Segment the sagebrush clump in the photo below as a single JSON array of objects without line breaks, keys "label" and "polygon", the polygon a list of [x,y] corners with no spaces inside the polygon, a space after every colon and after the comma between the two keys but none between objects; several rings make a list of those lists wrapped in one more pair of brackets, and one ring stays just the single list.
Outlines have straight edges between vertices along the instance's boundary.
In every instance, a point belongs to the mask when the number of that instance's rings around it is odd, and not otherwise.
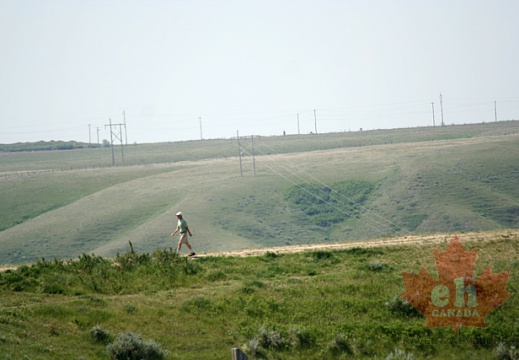
[{"label": "sagebrush clump", "polygon": [[98,325],[96,325],[96,326],[92,328],[90,334],[92,339],[97,342],[104,344],[108,344],[111,340],[111,336],[110,332],[104,329]]},{"label": "sagebrush clump", "polygon": [[139,335],[130,332],[125,334],[123,333],[119,334],[113,343],[112,343],[107,346],[107,350],[112,360],[140,360],[144,359],[149,360],[162,360],[166,358],[168,352],[161,348],[161,345],[152,340],[143,341]]},{"label": "sagebrush clump", "polygon": [[514,346],[508,346],[502,342],[500,342],[497,346],[494,351],[495,354],[499,360],[519,360],[519,350]]},{"label": "sagebrush clump", "polygon": [[394,297],[385,303],[385,305],[391,312],[407,316],[418,316],[420,313],[408,302],[402,298],[398,295],[395,295]]}]

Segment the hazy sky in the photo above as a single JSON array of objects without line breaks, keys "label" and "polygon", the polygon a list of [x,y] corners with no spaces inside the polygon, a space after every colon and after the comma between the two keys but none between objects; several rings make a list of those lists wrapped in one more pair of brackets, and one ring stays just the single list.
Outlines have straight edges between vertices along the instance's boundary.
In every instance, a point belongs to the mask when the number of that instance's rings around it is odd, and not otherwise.
[{"label": "hazy sky", "polygon": [[140,1],[84,0],[0,0],[0,143],[46,140],[64,140],[89,141],[89,123],[92,143],[97,141],[97,127],[101,140],[111,138],[106,123],[123,123],[123,110],[126,115],[128,143],[234,137],[239,130],[240,135],[273,135],[305,133],[318,132],[421,126],[432,126],[433,101],[436,124],[441,123],[440,92],[443,96],[444,120],[446,124],[494,122],[496,104],[498,120],[519,119],[519,1],[515,0],[395,0],[235,0],[144,0]]}]

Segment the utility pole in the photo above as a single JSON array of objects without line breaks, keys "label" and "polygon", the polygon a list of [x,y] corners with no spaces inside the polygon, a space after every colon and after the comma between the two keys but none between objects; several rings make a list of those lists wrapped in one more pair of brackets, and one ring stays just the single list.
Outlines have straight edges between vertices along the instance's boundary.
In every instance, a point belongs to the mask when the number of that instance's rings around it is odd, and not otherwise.
[{"label": "utility pole", "polygon": [[124,166],[124,148],[122,136],[122,125],[124,124],[119,124],[119,130],[121,137],[120,135],[121,150],[121,154],[122,166]]},{"label": "utility pole", "polygon": [[[110,133],[111,152],[112,156],[112,166],[115,166],[114,150],[113,145],[113,135],[111,119],[110,117],[109,121]],[[106,124],[105,127],[106,129]]]},{"label": "utility pole", "polygon": [[445,126],[443,112],[442,93],[441,95],[441,92],[439,97],[440,101],[441,115],[441,126],[443,127]]},{"label": "utility pole", "polygon": [[494,110],[495,118],[495,122],[497,122],[497,108],[496,101],[494,101]]},{"label": "utility pole", "polygon": [[91,124],[88,124],[89,132],[89,146],[91,143]]},{"label": "utility pole", "polygon": [[240,172],[240,176],[243,177],[242,161],[241,156],[241,150],[240,141],[239,132],[237,129],[237,138],[239,153]]},{"label": "utility pole", "polygon": [[200,134],[200,140],[203,140],[202,131],[202,126],[201,117],[199,117]]},{"label": "utility pole", "polygon": [[99,127],[97,127],[97,144],[99,147]]},{"label": "utility pole", "polygon": [[[127,134],[126,121],[125,112],[123,109],[123,118],[124,124],[125,140],[125,144],[128,145],[127,138]],[[122,142],[122,139],[121,140]]]},{"label": "utility pole", "polygon": [[300,135],[300,131],[299,120],[299,113],[297,113],[297,121],[298,135]]},{"label": "utility pole", "polygon": [[254,142],[253,138],[254,139],[253,135],[251,135],[252,152],[253,162],[253,169],[254,177],[256,174],[256,170],[255,155],[254,146]]},{"label": "utility pole", "polygon": [[432,108],[432,115],[433,123],[433,127],[435,127],[435,119],[434,106],[434,102],[431,102]]},{"label": "utility pole", "polygon": [[317,134],[317,128],[316,115],[316,111],[314,108],[314,119],[315,131],[316,136]]}]

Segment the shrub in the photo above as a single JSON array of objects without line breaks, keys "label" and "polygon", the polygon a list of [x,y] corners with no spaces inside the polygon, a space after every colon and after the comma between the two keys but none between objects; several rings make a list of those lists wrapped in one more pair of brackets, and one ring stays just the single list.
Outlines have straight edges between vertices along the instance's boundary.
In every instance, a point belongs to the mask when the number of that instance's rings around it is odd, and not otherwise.
[{"label": "shrub", "polygon": [[349,342],[349,340],[347,336],[343,334],[337,334],[335,337],[334,341],[330,344],[329,349],[334,355],[347,354],[353,354],[353,350]]},{"label": "shrub", "polygon": [[253,357],[265,356],[265,350],[261,347],[257,338],[253,338],[255,339],[250,340],[247,346],[246,352]]},{"label": "shrub", "polygon": [[104,344],[108,344],[109,343],[111,339],[111,335],[109,331],[105,330],[98,325],[97,325],[91,329],[90,334],[92,339],[96,342]]},{"label": "shrub", "polygon": [[152,256],[158,266],[169,266],[174,263],[179,259],[179,256],[176,251],[174,251],[171,247],[169,250],[159,249],[153,252]]},{"label": "shrub", "polygon": [[190,275],[195,275],[202,270],[202,268],[194,262],[185,257],[183,263],[181,267],[185,275],[189,276]]},{"label": "shrub", "polygon": [[505,343],[500,342],[494,351],[495,354],[499,360],[518,360],[519,358],[519,351],[515,348],[517,347],[513,346],[507,347]]},{"label": "shrub", "polygon": [[151,262],[151,256],[147,253],[139,254],[135,252],[133,246],[131,242],[129,242],[130,247],[130,251],[124,254],[117,253],[115,260],[116,263],[119,264],[119,267],[124,270],[129,270],[134,268],[139,265],[147,264]]},{"label": "shrub", "polygon": [[313,346],[316,342],[316,338],[308,330],[297,327],[292,327],[289,331],[290,345],[297,347],[309,347]]},{"label": "shrub", "polygon": [[404,351],[400,349],[396,349],[392,352],[387,356],[386,356],[385,360],[414,360],[415,358],[413,354],[411,353],[407,353]]},{"label": "shrub", "polygon": [[277,254],[273,252],[267,251],[264,256],[265,259],[274,259],[278,257],[278,254]]},{"label": "shrub", "polygon": [[273,330],[269,330],[265,327],[261,327],[256,337],[260,346],[266,349],[275,349],[279,350],[285,347],[287,341],[283,338],[282,334]]},{"label": "shrub", "polygon": [[391,312],[407,316],[417,316],[421,313],[414,308],[411,304],[404,299],[399,296],[400,295],[395,295],[394,297],[385,303],[385,305]]},{"label": "shrub", "polygon": [[333,259],[334,257],[333,253],[329,251],[325,251],[319,250],[320,251],[315,251],[311,253],[312,258],[317,262],[318,261]]},{"label": "shrub", "polygon": [[160,345],[152,340],[143,341],[139,335],[130,332],[126,334],[119,334],[113,343],[107,346],[107,350],[112,360],[140,360],[144,359],[149,360],[163,360],[167,355],[167,351],[162,350]]},{"label": "shrub", "polygon": [[381,249],[375,248],[368,248],[354,247],[350,249],[345,250],[347,251],[345,252],[351,255],[361,255],[359,256],[365,255],[370,256],[377,255],[381,255],[385,252]]},{"label": "shrub", "polygon": [[371,261],[373,262],[369,262],[368,267],[369,270],[374,271],[381,271],[388,267],[388,264],[384,262],[376,261]]}]

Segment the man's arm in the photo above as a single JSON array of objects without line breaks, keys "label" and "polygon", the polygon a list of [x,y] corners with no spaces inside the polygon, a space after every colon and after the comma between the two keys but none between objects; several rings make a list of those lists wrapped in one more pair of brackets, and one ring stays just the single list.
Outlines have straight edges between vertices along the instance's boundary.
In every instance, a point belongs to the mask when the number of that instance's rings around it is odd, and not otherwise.
[{"label": "man's arm", "polygon": [[186,226],[186,229],[190,237],[191,235],[192,237],[192,234],[188,226]]},{"label": "man's arm", "polygon": [[178,226],[173,233],[172,232],[171,236],[175,236],[175,235],[178,231],[178,229],[179,231]]}]

